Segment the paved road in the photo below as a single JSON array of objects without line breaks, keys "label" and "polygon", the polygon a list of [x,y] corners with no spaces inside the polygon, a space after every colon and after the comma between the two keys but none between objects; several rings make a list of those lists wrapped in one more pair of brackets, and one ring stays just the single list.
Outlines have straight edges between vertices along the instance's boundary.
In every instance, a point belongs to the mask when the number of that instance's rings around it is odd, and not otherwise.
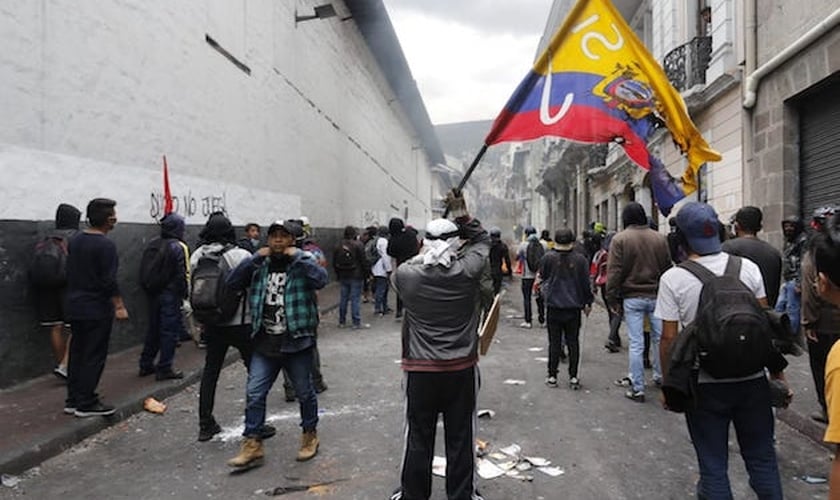
[{"label": "paved road", "polygon": [[[396,486],[402,443],[402,375],[398,366],[400,324],[391,317],[374,319],[368,304],[364,310],[373,328],[360,332],[337,329],[335,311],[325,316],[320,340],[323,369],[330,390],[320,395],[321,421],[318,429],[322,444],[318,457],[303,465],[294,461],[299,435],[297,405],[283,402],[282,391],[274,390],[269,400],[269,420],[278,427],[278,435],[266,442],[266,465],[239,475],[231,475],[224,462],[236,454],[242,425],[245,371],[239,363],[224,370],[218,391],[216,416],[225,432],[208,443],[197,443],[197,384],[166,400],[169,409],[163,416],[141,413],[102,432],[24,474],[15,488],[0,488],[0,498],[260,498],[275,488],[330,483],[307,492],[288,493],[287,498],[383,499]],[[612,382],[626,371],[626,351],[611,355],[601,348],[607,325],[604,309],[596,307],[585,332],[580,392],[567,389],[565,371],[557,390],[544,386],[547,341],[543,329],[518,329],[521,301],[516,284],[503,301],[503,320],[490,354],[481,360],[482,387],[478,407],[495,410],[493,419],[480,419],[479,438],[488,442],[491,452],[516,443],[524,455],[547,458],[564,473],[554,477],[533,469],[524,473],[533,477],[531,481],[506,477],[479,480],[480,491],[489,499],[629,498],[681,499],[692,497],[697,474],[695,459],[682,416],[663,411],[657,402],[658,392],[650,388],[646,404],[629,402]],[[827,485],[803,482],[802,475],[827,476],[831,452],[781,422],[777,426],[777,447],[787,499],[826,498]],[[730,443],[730,471],[735,498],[752,498],[734,435]],[[434,499],[445,498],[442,479],[434,478]],[[524,385],[505,384],[505,380],[524,380]],[[443,455],[441,427],[437,454]]]}]

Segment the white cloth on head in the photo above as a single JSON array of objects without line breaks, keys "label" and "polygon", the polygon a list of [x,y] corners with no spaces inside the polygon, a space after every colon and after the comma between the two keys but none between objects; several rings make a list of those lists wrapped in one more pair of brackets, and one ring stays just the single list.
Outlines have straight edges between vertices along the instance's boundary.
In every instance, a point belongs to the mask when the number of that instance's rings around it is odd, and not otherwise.
[{"label": "white cloth on head", "polygon": [[422,255],[424,266],[428,266],[441,265],[447,268],[451,266],[452,262],[456,256],[460,240],[457,236],[445,240],[439,239],[424,239],[424,243],[423,247],[424,251]]}]

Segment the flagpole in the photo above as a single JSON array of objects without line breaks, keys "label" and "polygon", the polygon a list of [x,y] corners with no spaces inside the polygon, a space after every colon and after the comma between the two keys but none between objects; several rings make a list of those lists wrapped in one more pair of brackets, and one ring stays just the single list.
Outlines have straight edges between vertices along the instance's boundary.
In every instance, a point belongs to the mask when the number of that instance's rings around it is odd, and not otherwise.
[{"label": "flagpole", "polygon": [[[457,190],[462,190],[475,169],[480,161],[483,157],[487,150],[488,146],[487,144],[484,144],[479,151],[474,159],[472,163],[457,186]],[[449,207],[446,207],[443,215],[443,219],[447,217],[449,212]]]}]

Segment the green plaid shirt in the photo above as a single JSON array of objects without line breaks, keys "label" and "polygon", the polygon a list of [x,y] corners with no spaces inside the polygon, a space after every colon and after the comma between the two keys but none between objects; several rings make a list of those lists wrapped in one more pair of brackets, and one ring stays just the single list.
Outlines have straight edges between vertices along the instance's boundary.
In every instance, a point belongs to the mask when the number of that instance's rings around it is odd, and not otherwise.
[{"label": "green plaid shirt", "polygon": [[[315,291],[324,287],[328,279],[327,271],[321,266],[309,252],[298,250],[288,267],[284,294],[286,329],[295,339],[314,335],[319,319]],[[227,280],[228,286],[234,289],[244,289],[249,286],[249,296],[252,325],[252,337],[256,335],[262,327],[264,302],[267,289],[269,259],[255,254],[250,258],[245,260],[229,275]]]}]

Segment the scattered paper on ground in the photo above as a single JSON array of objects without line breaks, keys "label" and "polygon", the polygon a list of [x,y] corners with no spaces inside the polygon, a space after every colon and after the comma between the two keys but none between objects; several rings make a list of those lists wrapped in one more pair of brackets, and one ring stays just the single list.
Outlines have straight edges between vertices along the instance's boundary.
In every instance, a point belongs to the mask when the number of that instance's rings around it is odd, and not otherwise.
[{"label": "scattered paper on ground", "polygon": [[555,477],[562,475],[565,471],[559,468],[560,467],[548,466],[545,467],[538,467],[537,471],[538,470],[550,476]]},{"label": "scattered paper on ground", "polygon": [[513,444],[507,447],[503,448],[502,447],[499,451],[509,456],[514,457],[518,457],[521,452],[521,448],[518,444]]},{"label": "scattered paper on ground", "polygon": [[446,458],[439,456],[434,456],[432,464],[432,473],[440,477],[445,477],[446,465]]},{"label": "scattered paper on ground", "polygon": [[542,363],[546,363],[548,362],[548,358],[546,357],[535,357],[534,360]]},{"label": "scattered paper on ground", "polygon": [[503,384],[512,385],[524,385],[527,383],[523,380],[515,379],[506,379],[503,383]]},{"label": "scattered paper on ground", "polygon": [[153,398],[149,397],[144,400],[144,409],[149,412],[157,414],[163,414],[166,410],[166,405],[163,403]]},{"label": "scattered paper on ground", "polygon": [[544,458],[538,457],[523,457],[527,462],[536,467],[542,467],[550,465],[550,461]]},{"label": "scattered paper on ground", "polygon": [[495,415],[495,411],[490,409],[479,409],[477,413],[477,418],[487,418],[492,419]]},{"label": "scattered paper on ground", "polygon": [[488,460],[483,459],[479,458],[477,463],[477,467],[479,476],[485,479],[493,479],[501,476],[505,474],[505,471]]},{"label": "scattered paper on ground", "polygon": [[532,347],[528,349],[528,351],[533,352],[540,352],[544,350],[544,348],[542,347]]}]

